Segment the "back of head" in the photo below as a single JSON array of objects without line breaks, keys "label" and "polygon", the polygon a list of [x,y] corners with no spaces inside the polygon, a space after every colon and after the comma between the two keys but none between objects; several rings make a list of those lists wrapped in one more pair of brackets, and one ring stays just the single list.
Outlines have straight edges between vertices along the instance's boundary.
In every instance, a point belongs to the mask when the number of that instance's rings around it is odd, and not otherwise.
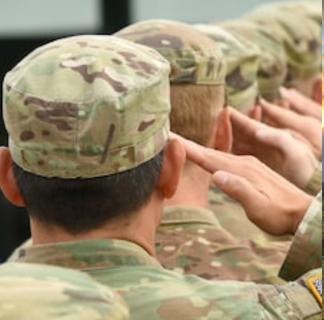
[{"label": "back of head", "polygon": [[244,18],[258,23],[267,27],[283,43],[287,58],[288,70],[284,85],[288,87],[296,87],[300,82],[307,81],[320,73],[321,59],[321,29],[318,23],[304,15],[288,10],[281,9],[280,6],[262,6],[248,13]]},{"label": "back of head", "polygon": [[124,320],[128,319],[128,308],[120,296],[115,292],[107,287],[101,285],[87,275],[77,271],[63,268],[45,265],[39,265],[20,263],[6,263],[0,267],[0,319],[5,320],[15,320],[19,319],[30,320],[53,320],[64,319],[87,320],[91,319],[95,320]]},{"label": "back of head", "polygon": [[260,52],[258,69],[257,73],[259,94],[269,101],[275,101],[279,95],[279,89],[286,77],[287,73],[287,63],[285,51],[282,42],[275,37],[272,32],[262,25],[243,20],[226,20],[217,24],[235,36],[242,37],[248,41],[250,41],[259,48]]},{"label": "back of head", "polygon": [[[168,141],[170,104],[169,63],[153,49],[110,36],[85,35],[60,39],[38,48],[21,61],[17,66],[5,76],[3,90],[3,108],[5,125],[9,134],[9,147],[15,164],[14,169],[16,179],[29,213],[40,221],[52,223],[73,233],[84,232],[103,225],[108,219],[123,214],[134,212],[148,200],[158,177],[161,160],[161,152]],[[129,197],[129,201],[125,201],[125,197]]]},{"label": "back of head", "polygon": [[64,179],[98,177],[131,169],[152,158],[162,150],[167,140],[168,130],[168,117],[170,109],[168,76],[169,68],[167,61],[152,49],[109,36],[77,36],[58,40],[41,47],[31,53],[5,76],[3,90],[3,100],[4,120],[9,136],[9,144],[14,162],[26,171],[45,177],[58,177]]},{"label": "back of head", "polygon": [[261,52],[258,47],[246,39],[236,34],[232,34],[220,26],[205,24],[196,24],[193,27],[211,38],[219,45],[222,50],[227,63],[226,84],[226,88],[227,104],[241,111],[244,111],[253,106],[258,96],[258,80],[257,76],[260,56]]},{"label": "back of head", "polygon": [[133,24],[121,30],[115,34],[116,36],[148,46],[155,49],[170,62],[171,68],[170,80],[171,84],[171,103],[172,107],[171,120],[171,129],[175,132],[185,137],[193,140],[201,144],[205,144],[210,137],[212,128],[212,123],[215,119],[216,113],[223,104],[224,95],[223,88],[226,71],[226,63],[219,45],[203,34],[187,24],[175,21],[165,20],[149,20]]}]

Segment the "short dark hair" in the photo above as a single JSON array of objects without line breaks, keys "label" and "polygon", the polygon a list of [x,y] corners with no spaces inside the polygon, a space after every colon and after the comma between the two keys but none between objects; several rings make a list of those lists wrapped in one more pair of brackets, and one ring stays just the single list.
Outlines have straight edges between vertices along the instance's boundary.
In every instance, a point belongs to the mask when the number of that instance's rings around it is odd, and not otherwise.
[{"label": "short dark hair", "polygon": [[163,159],[163,154],[161,151],[157,156],[133,169],[107,176],[87,179],[72,179],[48,178],[36,175],[25,171],[13,162],[13,167],[14,175],[30,216],[34,217],[40,222],[53,224],[63,228],[71,234],[77,234],[95,229],[108,221],[120,216],[131,214],[144,205],[149,200],[160,173]]}]

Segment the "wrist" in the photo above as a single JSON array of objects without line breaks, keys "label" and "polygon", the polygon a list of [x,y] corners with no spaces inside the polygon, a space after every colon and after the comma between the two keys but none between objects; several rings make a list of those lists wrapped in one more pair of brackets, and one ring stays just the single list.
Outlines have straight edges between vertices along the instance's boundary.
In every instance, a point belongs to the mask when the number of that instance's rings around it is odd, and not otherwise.
[{"label": "wrist", "polygon": [[293,209],[292,215],[291,234],[294,235],[297,231],[307,212],[313,200],[313,197],[303,192],[302,192],[300,196],[296,201],[296,207],[294,211]]}]

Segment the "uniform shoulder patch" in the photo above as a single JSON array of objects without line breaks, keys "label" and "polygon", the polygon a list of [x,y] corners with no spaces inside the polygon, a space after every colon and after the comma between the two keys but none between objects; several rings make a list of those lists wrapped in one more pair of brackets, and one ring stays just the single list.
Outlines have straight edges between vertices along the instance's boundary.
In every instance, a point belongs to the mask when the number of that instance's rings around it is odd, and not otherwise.
[{"label": "uniform shoulder patch", "polygon": [[305,283],[312,293],[316,298],[322,307],[322,274],[317,274],[319,275],[312,276],[306,279],[305,278]]}]

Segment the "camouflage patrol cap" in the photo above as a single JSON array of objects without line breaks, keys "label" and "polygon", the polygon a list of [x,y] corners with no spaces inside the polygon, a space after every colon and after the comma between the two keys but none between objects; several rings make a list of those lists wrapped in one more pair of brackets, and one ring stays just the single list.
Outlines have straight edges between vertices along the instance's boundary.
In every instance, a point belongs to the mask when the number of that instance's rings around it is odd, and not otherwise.
[{"label": "camouflage patrol cap", "polygon": [[275,7],[264,8],[260,7],[249,13],[244,18],[256,22],[267,27],[284,45],[287,58],[288,70],[284,85],[290,87],[295,87],[298,83],[309,79],[316,75],[320,72],[321,62],[321,29],[318,23],[308,18],[304,15],[293,12],[289,12],[274,6]]},{"label": "camouflage patrol cap", "polygon": [[258,75],[257,73],[259,92],[261,96],[270,101],[275,101],[279,96],[279,88],[282,86],[287,73],[287,63],[285,51],[281,41],[274,37],[272,33],[264,27],[252,22],[241,20],[229,20],[218,23],[219,25],[236,36],[240,36],[253,43],[258,46],[261,53],[259,58]]},{"label": "camouflage patrol cap", "polygon": [[263,5],[257,8],[262,8],[262,10],[268,10],[268,9],[272,10],[274,8],[278,10],[283,10],[288,12],[292,14],[304,15],[306,17],[311,19],[317,23],[321,26],[322,26],[322,1],[314,1],[310,0],[312,1],[287,1],[272,3],[268,3]]},{"label": "camouflage patrol cap", "polygon": [[133,24],[115,33],[116,36],[126,39],[154,48],[170,62],[171,68],[170,82],[173,84],[181,84],[186,83],[206,85],[223,85],[225,80],[226,70],[226,65],[220,48],[208,37],[196,30],[190,25],[180,22],[168,20],[148,20]]},{"label": "camouflage patrol cap", "polygon": [[227,104],[242,111],[254,104],[258,96],[258,90],[257,73],[258,69],[260,52],[259,48],[252,43],[241,37],[232,35],[231,33],[220,27],[215,25],[201,24],[193,25],[193,27],[214,40],[222,50],[227,63],[226,84]]},{"label": "camouflage patrol cap", "polygon": [[105,286],[101,285],[87,275],[75,270],[68,269],[46,265],[21,263],[6,263],[0,266],[0,320],[15,320],[19,319],[30,320],[72,319],[79,320],[124,320],[128,319],[128,308],[123,300],[117,293]]},{"label": "camouflage patrol cap", "polygon": [[130,169],[152,158],[163,149],[168,138],[169,124],[168,116],[170,111],[169,83],[170,64],[153,49],[111,36],[88,36],[84,35],[57,40],[35,50],[19,63],[4,79],[3,96],[4,121],[9,134],[9,145],[14,161],[25,170],[41,176],[67,179],[78,178],[89,178],[107,175]]}]

